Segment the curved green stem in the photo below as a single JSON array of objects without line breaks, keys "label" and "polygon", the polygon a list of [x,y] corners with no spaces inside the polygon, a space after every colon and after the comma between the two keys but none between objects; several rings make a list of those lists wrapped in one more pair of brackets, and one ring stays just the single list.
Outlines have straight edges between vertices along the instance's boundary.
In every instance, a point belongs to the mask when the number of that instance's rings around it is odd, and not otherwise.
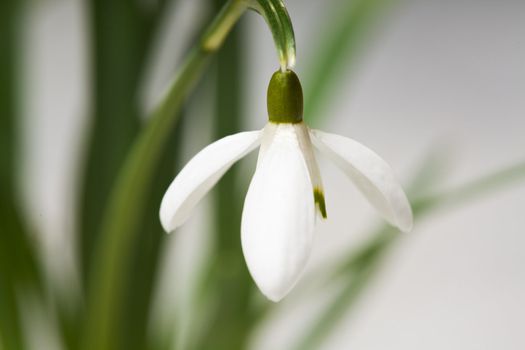
[{"label": "curved green stem", "polygon": [[[102,225],[100,239],[96,250],[87,302],[85,326],[81,341],[82,349],[111,350],[119,348],[117,337],[118,319],[122,305],[120,301],[124,294],[125,278],[133,246],[137,239],[137,227],[140,223],[145,208],[147,195],[154,179],[154,171],[170,134],[178,120],[178,111],[208,63],[209,59],[220,47],[230,30],[247,8],[254,6],[245,0],[230,0],[216,17],[200,41],[187,58],[182,68],[153,113],[148,124],[140,134],[134,144],[117,179],[116,185],[111,194]],[[258,10],[266,19],[272,31],[280,57],[281,67],[285,69],[292,66],[295,59],[295,47],[290,19],[281,0],[257,0]]]},{"label": "curved green stem", "polygon": [[235,23],[246,8],[252,9],[263,17],[267,23],[272,33],[280,64],[281,70],[285,71],[294,67],[296,59],[296,52],[295,37],[291,21],[283,0],[234,0],[227,3],[220,13],[223,17],[220,21],[215,21],[203,37],[202,44],[203,49],[213,51],[220,47],[230,27]]},{"label": "curved green stem", "polygon": [[248,6],[263,16],[271,30],[274,41],[277,51],[281,69],[283,72],[294,67],[296,59],[296,52],[295,37],[290,17],[282,0],[248,0]]}]

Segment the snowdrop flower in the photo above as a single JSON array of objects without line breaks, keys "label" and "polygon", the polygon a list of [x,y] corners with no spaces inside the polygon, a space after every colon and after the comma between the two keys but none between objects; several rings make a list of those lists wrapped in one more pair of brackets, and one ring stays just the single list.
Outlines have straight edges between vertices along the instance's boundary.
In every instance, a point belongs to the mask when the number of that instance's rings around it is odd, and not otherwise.
[{"label": "snowdrop flower", "polygon": [[358,142],[342,136],[309,129],[302,120],[303,100],[301,85],[295,72],[289,71],[274,73],[269,85],[267,98],[269,122],[262,130],[238,133],[221,139],[207,146],[189,161],[172,182],[162,200],[160,211],[161,223],[167,232],[173,231],[184,223],[195,206],[235,162],[260,145],[258,162],[246,196],[242,215],[241,234],[242,248],[249,271],[262,293],[272,301],[279,301],[290,291],[299,278],[305,266],[312,246],[314,229],[318,217],[327,217],[322,181],[314,152],[314,146],[344,171],[368,200],[387,221],[404,232],[412,228],[412,214],[410,205],[400,185],[395,179],[391,168],[375,153]]}]

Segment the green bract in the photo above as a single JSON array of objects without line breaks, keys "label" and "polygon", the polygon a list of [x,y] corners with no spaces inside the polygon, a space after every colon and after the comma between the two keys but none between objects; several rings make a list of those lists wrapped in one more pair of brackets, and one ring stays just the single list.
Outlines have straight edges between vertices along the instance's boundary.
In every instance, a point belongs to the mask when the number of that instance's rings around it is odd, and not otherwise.
[{"label": "green bract", "polygon": [[277,123],[300,123],[303,119],[303,94],[301,85],[298,77],[293,71],[287,70],[283,72],[279,70],[273,74],[268,87],[267,98],[267,104],[269,119],[270,122]]}]

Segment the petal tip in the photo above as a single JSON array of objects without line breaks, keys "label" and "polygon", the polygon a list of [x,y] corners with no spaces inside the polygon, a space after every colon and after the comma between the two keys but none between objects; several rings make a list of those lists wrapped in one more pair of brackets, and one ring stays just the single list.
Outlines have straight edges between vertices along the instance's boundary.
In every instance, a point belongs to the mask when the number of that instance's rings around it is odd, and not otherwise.
[{"label": "petal tip", "polygon": [[178,227],[184,224],[200,201],[212,188],[232,165],[251,151],[260,144],[261,131],[249,131],[227,136],[208,145],[193,157],[176,176],[169,186],[161,202],[159,213],[160,221],[164,230],[168,233],[172,232]]},{"label": "petal tip", "polygon": [[166,202],[163,198],[163,200],[160,207],[159,214],[159,219],[162,227],[165,232],[168,233],[172,232],[175,228],[171,221],[171,216],[167,214]]},{"label": "petal tip", "polygon": [[169,234],[175,231],[184,221],[179,219],[181,218],[177,218],[177,210],[174,211],[173,209],[168,207],[167,202],[163,199],[159,212],[159,217],[161,225],[164,231]]},{"label": "petal tip", "polygon": [[413,228],[414,223],[413,218],[413,213],[410,205],[407,199],[407,204],[402,214],[398,216],[396,225],[395,226],[399,228],[401,232],[407,233],[411,232]]},{"label": "petal tip", "polygon": [[287,279],[275,278],[279,276],[275,276],[271,280],[254,279],[259,289],[264,296],[269,300],[275,303],[279,302],[285,298],[289,294],[296,284],[300,276],[295,276],[295,278],[285,278]]},{"label": "petal tip", "polygon": [[176,228],[176,226],[171,224],[168,220],[162,218],[162,215],[160,218],[161,225],[164,231],[168,234],[169,234],[175,230]]},{"label": "petal tip", "polygon": [[410,233],[413,229],[414,224],[412,215],[410,215],[410,218],[405,220],[406,221],[401,222],[398,226],[401,231],[405,233]]},{"label": "petal tip", "polygon": [[282,294],[278,294],[264,293],[263,291],[263,295],[270,301],[274,303],[277,303],[281,301],[288,293],[281,295]]}]

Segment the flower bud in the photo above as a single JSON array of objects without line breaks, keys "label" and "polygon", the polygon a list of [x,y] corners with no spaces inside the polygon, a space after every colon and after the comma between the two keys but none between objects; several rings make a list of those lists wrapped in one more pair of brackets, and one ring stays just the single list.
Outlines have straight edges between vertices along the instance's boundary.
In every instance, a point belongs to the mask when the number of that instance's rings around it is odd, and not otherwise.
[{"label": "flower bud", "polygon": [[267,96],[267,105],[269,118],[270,122],[277,123],[298,123],[302,121],[303,117],[303,97],[302,88],[298,77],[293,71],[289,70],[283,72],[279,70],[273,74],[268,87]]}]

